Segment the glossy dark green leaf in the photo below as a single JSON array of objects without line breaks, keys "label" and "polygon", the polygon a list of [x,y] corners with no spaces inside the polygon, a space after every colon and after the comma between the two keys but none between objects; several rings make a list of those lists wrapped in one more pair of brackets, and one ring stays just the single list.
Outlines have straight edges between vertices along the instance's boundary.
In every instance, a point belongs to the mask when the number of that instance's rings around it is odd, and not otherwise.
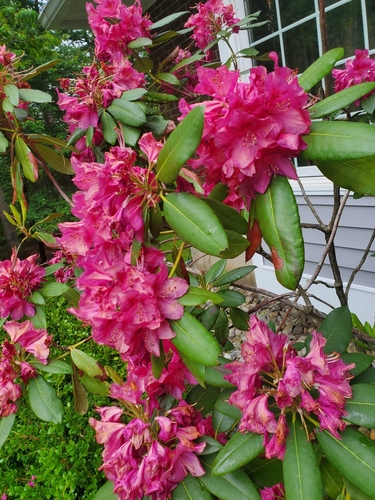
[{"label": "glossy dark green leaf", "polygon": [[190,286],[186,294],[178,299],[180,303],[184,306],[193,306],[203,304],[210,300],[214,304],[219,304],[223,302],[223,297],[217,293],[191,286]]},{"label": "glossy dark green leaf", "polygon": [[310,133],[302,137],[308,146],[301,154],[302,158],[318,161],[345,161],[368,157],[375,155],[375,128],[365,123],[341,121],[318,121],[312,123],[310,127]]},{"label": "glossy dark green leaf", "polygon": [[223,475],[238,469],[252,460],[263,452],[263,435],[252,433],[241,434],[243,433],[236,432],[219,452],[215,459],[213,469],[212,471],[213,475]]},{"label": "glossy dark green leaf", "polygon": [[247,331],[249,328],[249,320],[250,314],[236,307],[230,309],[229,314],[230,318],[232,322],[235,327],[236,328],[240,330]]},{"label": "glossy dark green leaf", "polygon": [[56,423],[60,423],[63,415],[63,406],[61,401],[57,396],[55,391],[50,384],[47,383],[44,378],[39,375],[37,376],[39,377],[30,379],[28,386],[29,401],[31,408],[38,418],[44,421]]},{"label": "glossy dark green leaf", "polygon": [[173,183],[177,178],[181,168],[185,163],[195,152],[200,142],[202,136],[204,119],[204,106],[197,106],[191,110],[173,131],[168,138],[162,150],[160,151],[156,165],[157,175],[160,181],[164,183]]},{"label": "glossy dark green leaf", "polygon": [[212,330],[217,320],[220,309],[219,307],[214,305],[206,309],[201,313],[197,316],[197,319],[204,325],[207,330]]},{"label": "glossy dark green leaf", "polygon": [[213,281],[213,286],[218,287],[228,284],[232,284],[237,281],[245,277],[253,271],[257,267],[249,265],[250,266],[242,266],[235,269],[227,272],[223,274]]},{"label": "glossy dark green leaf", "polygon": [[195,62],[201,60],[205,57],[204,54],[195,54],[191,56],[183,59],[178,63],[173,66],[170,70],[171,73],[173,73],[179,69]]},{"label": "glossy dark green leaf", "polygon": [[224,367],[226,366],[221,365],[219,366],[211,366],[206,368],[205,378],[205,382],[210,385],[217,387],[235,387],[231,383],[224,379],[224,376],[233,373]]},{"label": "glossy dark green leaf", "polygon": [[209,436],[202,436],[195,441],[198,443],[204,442],[207,444],[206,445],[202,452],[199,453],[199,456],[210,455],[208,454],[216,453],[222,449],[223,445],[213,438]]},{"label": "glossy dark green leaf", "polygon": [[47,325],[45,312],[43,308],[39,305],[35,305],[35,315],[30,318],[35,328],[40,329],[47,329]]},{"label": "glossy dark green leaf", "polygon": [[228,318],[225,312],[224,312],[221,308],[216,321],[216,322],[213,328],[215,333],[215,336],[218,342],[219,342],[221,346],[225,346],[226,343],[228,339],[229,333],[229,323]]},{"label": "glossy dark green leaf", "polygon": [[373,384],[375,384],[375,368],[371,367],[370,367],[362,373],[358,376],[357,376],[351,381],[352,385],[360,383]]},{"label": "glossy dark green leaf", "polygon": [[341,439],[338,439],[326,431],[321,432],[317,432],[317,439],[325,455],[328,459],[338,470],[345,477],[355,486],[374,499],[375,483],[375,443],[363,434],[351,427],[347,427],[340,435]]},{"label": "glossy dark green leaf", "polygon": [[324,352],[328,354],[333,352],[344,353],[348,346],[352,336],[352,323],[350,311],[347,306],[342,306],[331,311],[324,320],[320,327],[318,329],[327,340],[326,344],[324,347]]},{"label": "glossy dark green leaf", "polygon": [[118,500],[118,496],[112,492],[114,488],[113,482],[109,481],[107,481],[96,493],[92,500]]},{"label": "glossy dark green leaf", "polygon": [[72,348],[70,351],[72,360],[75,365],[82,371],[86,374],[92,377],[104,375],[101,369],[100,369],[96,360],[84,352],[76,348]]},{"label": "glossy dark green leaf", "polygon": [[140,106],[133,102],[128,101],[125,99],[114,99],[111,104],[106,110],[115,118],[123,123],[134,127],[138,127],[146,122],[146,116]]},{"label": "glossy dark green leaf", "polygon": [[30,89],[24,88],[26,89],[20,89],[18,90],[19,96],[23,101],[30,102],[43,103],[52,102],[52,96],[49,94],[45,92],[39,90],[28,88]]},{"label": "glossy dark green leaf", "polygon": [[85,374],[84,376],[80,378],[80,381],[82,385],[86,388],[86,390],[92,394],[94,394],[106,397],[109,393],[109,386],[102,381],[97,378],[94,378],[89,376]]},{"label": "glossy dark green leaf", "polygon": [[223,298],[223,302],[219,304],[221,305],[219,306],[223,308],[236,307],[243,304],[246,300],[245,296],[241,293],[236,291],[237,290],[219,290],[217,293]]},{"label": "glossy dark green leaf", "polygon": [[356,384],[352,386],[352,397],[346,400],[345,410],[349,414],[343,417],[346,420],[356,425],[371,428],[375,428],[375,386],[368,384]]},{"label": "glossy dark green leaf", "polygon": [[203,365],[208,366],[217,364],[217,358],[221,351],[219,344],[204,326],[193,316],[187,312],[178,320],[170,321],[171,326],[176,335],[172,340],[172,342],[177,348],[180,351],[188,357],[197,362]]},{"label": "glossy dark green leaf", "polygon": [[42,364],[39,360],[35,359],[28,362],[37,369],[49,373],[72,374],[72,369],[70,365],[61,360],[55,359],[49,359],[47,365]]},{"label": "glossy dark green leaf", "polygon": [[54,170],[61,173],[69,175],[73,175],[74,171],[71,164],[69,159],[64,157],[64,155],[58,153],[52,149],[48,147],[41,144],[36,144],[35,148],[46,163]]},{"label": "glossy dark green leaf", "polygon": [[270,487],[278,483],[283,481],[282,461],[275,458],[272,459],[256,458],[244,466],[244,470],[250,475],[253,482],[259,487]]},{"label": "glossy dark green leaf", "polygon": [[214,406],[217,411],[227,416],[237,420],[240,420],[242,416],[241,410],[237,407],[229,403],[228,400],[230,396],[237,388],[225,388],[220,394]]},{"label": "glossy dark green leaf", "polygon": [[44,297],[56,297],[61,295],[66,292],[69,288],[66,284],[58,282],[50,282],[52,283],[47,283],[43,284],[41,288],[39,288],[39,293]]},{"label": "glossy dark green leaf", "polygon": [[211,208],[217,216],[220,221],[222,225],[225,229],[231,230],[240,234],[245,234],[247,231],[247,222],[245,218],[235,210],[227,205],[217,200],[210,198],[202,198]]},{"label": "glossy dark green leaf", "polygon": [[315,162],[321,172],[334,183],[342,187],[364,195],[375,195],[375,156],[371,156],[352,160],[332,161],[317,161]]},{"label": "glossy dark green leaf", "polygon": [[225,258],[231,259],[236,257],[244,253],[249,246],[248,240],[236,232],[226,229],[225,228],[225,232],[228,240],[228,247],[224,250],[220,251],[219,256]]},{"label": "glossy dark green leaf", "polygon": [[117,126],[115,121],[109,113],[104,110],[102,114],[100,119],[102,127],[102,131],[104,138],[109,144],[114,145],[117,139],[117,135],[116,128]]},{"label": "glossy dark green leaf", "polygon": [[210,193],[208,197],[211,199],[217,200],[222,202],[227,197],[229,190],[228,186],[220,182],[221,183],[216,184],[215,186]]},{"label": "glossy dark green leaf", "polygon": [[180,356],[183,362],[188,369],[193,375],[201,386],[205,387],[204,376],[206,367],[203,365],[192,360],[180,352]]},{"label": "glossy dark green leaf", "polygon": [[218,434],[229,431],[235,426],[238,421],[238,419],[224,414],[219,411],[214,407],[212,414],[212,424],[215,432],[215,436]]},{"label": "glossy dark green leaf", "polygon": [[362,99],[361,104],[362,109],[366,111],[367,113],[372,114],[374,113],[375,109],[375,96],[373,93],[372,95],[366,98],[367,99]]},{"label": "glossy dark green leaf", "polygon": [[[169,102],[178,101],[178,97],[172,94],[166,94],[152,91],[148,91],[144,96],[144,100],[154,102]],[[162,119],[162,117],[158,115],[152,115],[148,117],[148,120],[153,117]],[[147,126],[147,123],[144,125]]]},{"label": "glossy dark green leaf", "polygon": [[283,468],[284,482],[286,497],[295,500],[323,500],[323,490],[322,481],[317,461],[312,447],[311,442],[307,441],[305,429],[301,428],[301,421],[296,419],[289,426],[289,434],[286,439],[286,446],[285,457],[283,463]]},{"label": "glossy dark green leaf", "polygon": [[172,492],[172,500],[212,500],[212,496],[209,492],[203,485],[199,479],[190,475],[188,475]]},{"label": "glossy dark green leaf", "polygon": [[298,79],[298,81],[302,88],[307,92],[309,91],[317,84],[327,75],[330,74],[336,62],[340,60],[344,57],[344,48],[336,48],[329,51],[324,54],[303,72]]},{"label": "glossy dark green leaf", "polygon": [[186,400],[190,405],[194,405],[194,408],[198,411],[204,416],[209,412],[210,412],[214,405],[220,392],[220,388],[207,385],[204,387],[197,385],[187,394]]},{"label": "glossy dark green leaf", "polygon": [[206,273],[205,278],[206,283],[212,283],[220,276],[221,276],[224,271],[228,261],[227,259],[220,259],[220,260],[214,263],[211,267]]},{"label": "glossy dark green leaf", "polygon": [[169,123],[169,120],[166,120],[162,117],[158,115],[152,115],[147,117],[147,122],[143,125],[145,126],[143,127],[152,132],[154,136],[159,137],[163,136],[164,133]]},{"label": "glossy dark green leaf", "polygon": [[344,484],[346,492],[345,493],[346,496],[345,500],[347,500],[348,496],[346,495],[349,495],[349,500],[373,500],[375,495],[369,496],[364,493],[358,488],[351,483],[346,479],[344,477]]},{"label": "glossy dark green leaf", "polygon": [[0,418],[0,450],[8,437],[12,429],[13,425],[15,421],[16,414],[13,413],[8,416]]},{"label": "glossy dark green leaf", "polygon": [[331,499],[335,500],[342,490],[344,484],[343,477],[339,471],[324,457],[323,457],[320,463],[320,468],[322,480],[324,489],[328,495]]},{"label": "glossy dark green leaf", "polygon": [[206,474],[200,478],[207,489],[222,500],[260,500],[259,493],[250,479],[242,470],[237,470],[222,476],[213,476],[212,471],[215,455],[213,454],[199,458],[206,472]]},{"label": "glossy dark green leaf", "polygon": [[183,240],[199,250],[209,254],[218,256],[221,251],[228,247],[228,240],[224,230],[213,212],[208,205],[198,198],[188,193],[179,192],[170,194],[163,201],[164,215],[168,223]]},{"label": "glossy dark green leaf", "polygon": [[345,352],[341,354],[341,358],[346,364],[350,364],[354,363],[355,367],[348,371],[355,377],[364,372],[367,368],[371,366],[374,360],[374,356],[368,354],[362,353],[347,353]]},{"label": "glossy dark green leaf", "polygon": [[73,307],[78,307],[80,296],[79,292],[75,289],[71,288],[69,288],[63,295],[66,300],[67,300],[68,304],[72,306]]},{"label": "glossy dark green leaf", "polygon": [[294,291],[297,288],[304,268],[304,245],[297,203],[291,187],[286,177],[278,175],[272,179],[268,188],[264,194],[258,194],[255,200],[255,209],[256,215],[263,237],[270,249],[277,279],[284,287]]},{"label": "glossy dark green leaf", "polygon": [[70,137],[67,143],[67,146],[73,145],[81,138],[86,134],[86,130],[85,129],[77,128],[75,130]]}]

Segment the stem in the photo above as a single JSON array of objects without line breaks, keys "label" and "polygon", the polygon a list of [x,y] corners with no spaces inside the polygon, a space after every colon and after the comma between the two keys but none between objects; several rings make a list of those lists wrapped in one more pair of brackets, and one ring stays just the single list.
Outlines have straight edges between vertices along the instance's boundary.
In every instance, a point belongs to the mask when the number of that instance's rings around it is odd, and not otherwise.
[{"label": "stem", "polygon": [[238,66],[236,54],[233,49],[229,42],[228,38],[225,37],[220,39],[226,43],[231,53],[231,58],[235,71],[238,71]]},{"label": "stem", "polygon": [[170,278],[173,277],[174,273],[175,273],[181,259],[185,245],[185,244],[183,241],[180,248],[175,262],[170,272],[168,277]]}]

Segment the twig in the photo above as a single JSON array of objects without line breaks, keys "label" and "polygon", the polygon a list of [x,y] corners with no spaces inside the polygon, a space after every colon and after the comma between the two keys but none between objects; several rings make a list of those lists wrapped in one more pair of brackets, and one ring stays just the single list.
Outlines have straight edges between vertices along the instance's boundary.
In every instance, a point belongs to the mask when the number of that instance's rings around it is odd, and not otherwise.
[{"label": "twig", "polygon": [[352,284],[356,275],[362,267],[370,251],[373,241],[374,243],[375,237],[375,229],[374,229],[371,236],[367,246],[362,257],[360,261],[356,267],[352,272],[349,279],[345,290],[345,295],[347,299],[348,297],[349,291]]},{"label": "twig", "polygon": [[315,218],[321,227],[324,228],[326,227],[324,223],[318,214],[316,210],[308,196],[301,181],[299,177],[298,176],[297,181],[299,186],[303,197],[306,203],[310,209]]}]

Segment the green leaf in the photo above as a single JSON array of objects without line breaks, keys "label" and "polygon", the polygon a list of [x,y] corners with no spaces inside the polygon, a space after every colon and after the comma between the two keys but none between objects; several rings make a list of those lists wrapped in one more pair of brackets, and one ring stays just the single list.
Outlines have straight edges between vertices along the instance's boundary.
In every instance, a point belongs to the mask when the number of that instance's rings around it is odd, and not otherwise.
[{"label": "green leaf", "polygon": [[36,174],[37,170],[37,167],[35,158],[31,151],[26,144],[23,139],[19,136],[17,136],[15,142],[15,149],[17,157],[22,167],[23,172],[24,176],[32,182],[36,182],[37,178]]},{"label": "green leaf", "polygon": [[344,353],[348,347],[352,334],[352,323],[350,311],[347,306],[342,306],[331,311],[318,329],[328,341],[324,347],[324,352],[328,354],[333,352]]},{"label": "green leaf", "polygon": [[237,290],[219,290],[217,293],[223,298],[223,302],[220,305],[220,307],[225,308],[236,307],[243,304],[246,300],[245,296],[241,293],[236,291]]},{"label": "green leaf", "polygon": [[206,474],[200,478],[206,488],[213,494],[220,498],[220,500],[260,500],[259,493],[250,479],[241,469],[221,476],[213,476],[212,471],[215,455],[211,453],[211,455],[201,457],[200,460],[206,472]]},{"label": "green leaf", "polygon": [[185,365],[192,374],[196,379],[200,385],[204,387],[205,386],[204,379],[205,372],[206,368],[205,366],[192,360],[180,352],[180,355],[181,359]]},{"label": "green leaf", "polygon": [[304,244],[300,222],[298,207],[291,187],[286,177],[278,175],[272,179],[268,188],[264,194],[258,194],[255,200],[255,209],[256,215],[263,237],[270,249],[277,279],[283,286],[291,290],[295,290],[301,278],[304,266]]},{"label": "green leaf", "polygon": [[224,228],[244,235],[247,231],[247,222],[245,218],[235,210],[227,205],[217,200],[210,198],[202,198],[202,200],[208,204],[217,216],[221,223]]},{"label": "green leaf", "polygon": [[99,395],[104,397],[108,396],[109,390],[109,386],[102,381],[97,378],[94,378],[89,376],[85,374],[84,376],[80,378],[80,381],[87,391],[93,394]]},{"label": "green leaf", "polygon": [[127,44],[127,47],[131,49],[139,49],[144,47],[151,46],[153,42],[152,41],[150,38],[144,37],[140,37],[134,40],[133,40]]},{"label": "green leaf", "polygon": [[2,153],[6,151],[9,145],[9,141],[8,140],[1,131],[0,134],[0,152]]},{"label": "green leaf", "polygon": [[50,282],[52,283],[48,283],[44,284],[40,289],[39,287],[39,293],[44,297],[56,297],[61,295],[66,292],[69,288],[66,284],[58,282]]},{"label": "green leaf", "polygon": [[44,160],[50,167],[58,172],[69,175],[73,175],[74,171],[72,167],[69,159],[64,157],[62,153],[60,154],[48,147],[40,144],[35,144],[35,148]]},{"label": "green leaf", "polygon": [[327,493],[331,499],[336,499],[341,492],[343,488],[344,484],[342,475],[336,469],[324,456],[320,463],[320,468],[324,489]]},{"label": "green leaf", "polygon": [[118,496],[112,492],[114,488],[113,482],[109,481],[107,481],[96,493],[92,500],[118,500]]},{"label": "green leaf", "polygon": [[286,449],[283,464],[284,481],[286,497],[295,500],[323,500],[323,489],[321,477],[318,465],[311,443],[306,440],[306,432],[301,426],[301,421],[294,420],[289,427],[290,433],[286,439]]},{"label": "green leaf", "polygon": [[225,231],[228,241],[228,247],[220,252],[219,256],[223,258],[227,258],[231,259],[236,257],[242,254],[248,248],[250,244],[247,239],[242,236],[236,232],[226,229]]},{"label": "green leaf", "polygon": [[15,420],[16,414],[11,414],[8,416],[0,418],[0,450],[8,437],[12,429]]},{"label": "green leaf", "polygon": [[2,105],[4,112],[9,113],[13,113],[14,109],[14,107],[10,102],[8,98],[4,98]]},{"label": "green leaf", "polygon": [[126,145],[133,147],[135,147],[137,143],[140,136],[140,129],[120,122],[119,125],[122,131],[125,141]]},{"label": "green leaf", "polygon": [[301,157],[312,160],[319,161],[347,161],[371,156],[375,155],[375,128],[365,123],[350,122],[342,121],[318,121],[311,124],[309,134],[303,136],[304,141],[306,142],[308,147],[302,152]]},{"label": "green leaf", "polygon": [[236,432],[219,452],[215,459],[212,472],[213,475],[223,475],[238,469],[252,460],[263,452],[263,435],[252,433],[243,434],[239,432]]},{"label": "green leaf", "polygon": [[235,308],[231,308],[229,312],[230,319],[231,319],[233,324],[236,328],[240,330],[247,331],[249,328],[249,320],[250,314],[236,307]]},{"label": "green leaf", "polygon": [[100,369],[96,360],[84,352],[75,348],[71,348],[71,357],[74,364],[82,371],[88,375],[92,377],[98,376],[102,376],[103,374],[102,370]]},{"label": "green leaf", "polygon": [[143,88],[134,88],[136,89],[127,90],[122,93],[121,98],[122,99],[124,99],[128,101],[136,101],[144,96],[147,92],[147,90]]},{"label": "green leaf", "polygon": [[212,330],[217,320],[220,309],[219,307],[214,305],[206,309],[201,313],[197,316],[197,318],[207,330]]},{"label": "green leaf", "polygon": [[352,382],[352,385],[359,384],[357,383],[375,384],[375,368],[371,367],[370,367],[358,376],[356,376]]},{"label": "green leaf", "polygon": [[186,400],[190,405],[194,405],[194,408],[198,411],[204,416],[211,411],[219,395],[220,391],[220,387],[213,387],[208,385],[205,387],[197,385],[187,394]]},{"label": "green leaf", "polygon": [[373,94],[367,98],[362,100],[361,102],[361,106],[363,110],[370,114],[373,114],[375,110],[375,95]]},{"label": "green leaf", "polygon": [[207,444],[206,445],[203,451],[198,454],[201,456],[207,455],[218,452],[223,446],[223,445],[213,438],[209,436],[202,436],[196,440],[197,443],[205,442]]},{"label": "green leaf", "polygon": [[79,304],[80,294],[76,289],[70,288],[63,294],[64,297],[67,301],[72,307],[78,307]]},{"label": "green leaf", "polygon": [[102,131],[104,138],[109,144],[114,145],[117,139],[117,134],[116,130],[117,126],[116,123],[110,114],[104,110],[102,114],[100,119],[102,127]]},{"label": "green leaf", "polygon": [[162,72],[157,75],[157,78],[172,85],[178,86],[180,83],[179,79],[174,75],[170,73],[168,73]]},{"label": "green leaf", "polygon": [[349,413],[345,416],[343,418],[356,425],[371,428],[375,428],[375,386],[368,384],[356,384],[352,386],[352,397],[346,400],[345,410]]},{"label": "green leaf", "polygon": [[228,247],[228,240],[224,230],[214,213],[207,204],[200,199],[188,193],[179,192],[170,194],[163,201],[164,215],[168,223],[183,240],[198,249],[208,254],[218,256],[220,252]]},{"label": "green leaf", "polygon": [[5,94],[12,106],[17,107],[19,103],[19,89],[13,84],[8,84],[3,87],[3,90]]},{"label": "green leaf", "polygon": [[56,423],[60,423],[62,421],[63,411],[63,406],[61,401],[57,396],[55,391],[45,380],[42,376],[38,375],[38,377],[30,379],[28,386],[29,401],[31,408],[38,418],[44,421]]},{"label": "green leaf", "polygon": [[147,121],[144,125],[144,128],[151,131],[155,137],[161,137],[164,133],[170,121],[165,119],[161,116],[157,115],[150,115],[152,116],[147,116]]},{"label": "green leaf", "polygon": [[[178,97],[172,94],[166,94],[152,91],[148,91],[144,98],[146,101],[157,102],[168,102],[179,101]],[[154,118],[161,118],[162,120],[162,117],[158,115],[155,115]],[[152,118],[153,118],[151,115],[149,118],[148,116],[148,121]],[[167,122],[168,124],[168,120],[164,120]]]},{"label": "green leaf", "polygon": [[172,492],[172,500],[212,500],[212,496],[203,486],[201,482],[198,478],[188,475],[179,484]]},{"label": "green leaf", "polygon": [[246,465],[244,469],[251,477],[254,483],[259,487],[270,487],[278,483],[283,481],[282,461],[275,458],[273,459],[264,459],[256,458]]},{"label": "green leaf", "polygon": [[212,282],[213,286],[218,287],[228,284],[232,284],[237,281],[243,278],[252,272],[257,266],[252,266],[244,266],[237,268],[222,275],[217,279]]},{"label": "green leaf", "polygon": [[208,196],[209,199],[213,199],[215,200],[222,201],[227,197],[229,190],[228,186],[220,182],[218,183],[217,183]]},{"label": "green leaf", "polygon": [[225,369],[225,365],[221,365],[219,366],[211,366],[206,368],[205,378],[205,382],[210,385],[217,387],[224,387],[229,388],[235,387],[223,377],[232,373],[229,369]]},{"label": "green leaf", "polygon": [[228,318],[224,310],[220,309],[214,328],[215,336],[221,346],[225,346],[227,342],[229,334],[229,323]]},{"label": "green leaf", "polygon": [[28,362],[37,369],[49,373],[72,374],[73,372],[71,366],[61,360],[57,359],[49,359],[47,365],[42,364],[40,361],[35,359]]},{"label": "green leaf", "polygon": [[52,102],[52,96],[49,94],[45,92],[39,90],[31,89],[20,89],[18,90],[19,96],[22,100],[27,102],[46,103]]},{"label": "green leaf", "polygon": [[144,112],[138,104],[133,102],[130,102],[124,99],[114,99],[111,104],[106,110],[115,118],[123,123],[134,127],[138,127],[146,122],[146,116]]},{"label": "green leaf", "polygon": [[204,118],[204,106],[195,106],[177,126],[170,135],[159,154],[156,165],[157,175],[160,181],[167,184],[172,183],[177,179],[181,168],[185,163],[195,152],[201,140],[203,130]]},{"label": "green leaf", "polygon": [[177,71],[179,69],[195,62],[198,61],[202,60],[205,57],[204,54],[195,54],[182,60],[170,69],[170,72],[173,73]]},{"label": "green leaf", "polygon": [[348,371],[355,377],[364,372],[367,368],[371,366],[374,360],[374,356],[369,354],[361,353],[347,353],[345,352],[341,354],[341,358],[346,364],[350,364],[355,363],[355,367]]},{"label": "green leaf", "polygon": [[181,352],[191,359],[203,365],[208,366],[217,364],[217,358],[221,351],[219,344],[200,322],[193,316],[186,312],[179,320],[174,320],[170,321],[171,326],[176,335],[171,341],[177,348]]},{"label": "green leaf", "polygon": [[223,302],[223,298],[217,293],[191,286],[190,285],[186,294],[178,299],[180,303],[184,306],[194,306],[198,305],[203,304],[210,300],[214,304],[218,304]]},{"label": "green leaf", "polygon": [[39,305],[35,305],[35,315],[30,318],[35,328],[40,329],[47,329],[47,327],[46,316],[43,308]]},{"label": "green leaf", "polygon": [[336,48],[327,52],[323,55],[305,70],[300,76],[298,80],[302,88],[307,92],[309,91],[327,75],[330,74],[336,62],[340,60],[344,57],[344,48]]},{"label": "green leaf", "polygon": [[34,304],[44,305],[45,303],[43,296],[39,293],[35,291],[36,292],[33,292],[29,299],[31,303],[32,302]]},{"label": "green leaf", "polygon": [[352,190],[359,194],[375,196],[375,157],[373,156],[351,160],[333,161],[316,161],[315,163],[321,172],[334,183],[346,189]]},{"label": "green leaf", "polygon": [[358,488],[352,484],[346,479],[344,477],[344,485],[346,490],[345,495],[345,500],[349,499],[350,500],[373,500],[374,498],[374,493],[371,497],[365,494]]},{"label": "green leaf", "polygon": [[38,231],[35,231],[34,233],[34,237],[36,237],[40,240],[47,244],[56,244],[56,240],[52,234]]},{"label": "green leaf", "polygon": [[258,55],[259,53],[259,51],[254,48],[247,48],[239,51],[239,54],[249,57],[254,57]]},{"label": "green leaf", "polygon": [[182,11],[167,16],[156,22],[152,24],[149,28],[151,30],[158,29],[167,25],[171,23],[180,17],[186,14],[190,14],[190,12],[188,11]]},{"label": "green leaf", "polygon": [[221,276],[224,271],[228,261],[227,259],[221,259],[214,264],[213,264],[211,268],[206,272],[205,279],[206,283],[212,283],[220,276]]},{"label": "green leaf", "polygon": [[73,145],[74,144],[86,134],[86,130],[85,129],[77,128],[75,130],[70,137],[67,143],[67,146]]},{"label": "green leaf", "polygon": [[212,414],[212,425],[215,432],[215,437],[219,434],[228,432],[234,428],[239,419],[223,414],[214,407]]},{"label": "green leaf", "polygon": [[321,432],[317,432],[317,439],[327,459],[336,467],[338,471],[354,485],[372,498],[374,498],[375,484],[375,444],[367,437],[352,427],[347,427],[340,435],[341,439],[338,439],[325,431]]},{"label": "green leaf", "polygon": [[88,408],[88,398],[86,390],[79,380],[78,372],[77,368],[75,364],[73,364],[73,368],[72,383],[73,387],[74,405],[74,409],[78,414],[83,415],[87,414]]},{"label": "green leaf", "polygon": [[355,101],[370,92],[375,88],[375,82],[368,82],[359,84],[336,93],[319,102],[310,108],[310,114],[312,119],[321,118],[336,112],[347,107]]},{"label": "green leaf", "polygon": [[55,59],[48,62],[38,66],[22,76],[21,81],[26,81],[30,79],[55,66],[61,62],[61,60],[59,59]]}]

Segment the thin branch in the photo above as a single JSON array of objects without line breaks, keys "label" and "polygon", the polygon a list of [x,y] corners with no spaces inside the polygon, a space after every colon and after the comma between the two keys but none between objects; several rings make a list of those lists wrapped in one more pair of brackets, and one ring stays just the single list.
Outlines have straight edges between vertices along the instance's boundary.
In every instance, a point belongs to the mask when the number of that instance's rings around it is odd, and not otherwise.
[{"label": "thin branch", "polygon": [[324,233],[328,232],[325,226],[323,227],[319,224],[306,223],[302,223],[300,224],[301,228],[308,229],[315,229],[320,231]]},{"label": "thin branch", "polygon": [[374,229],[371,236],[367,246],[362,257],[360,261],[356,267],[352,272],[349,279],[345,290],[345,295],[347,299],[348,297],[349,291],[352,284],[356,275],[362,267],[370,251],[372,245],[375,239],[375,229]]},{"label": "thin branch", "polygon": [[46,174],[57,190],[64,200],[65,200],[72,208],[74,204],[61,188],[45,164],[44,161],[41,161],[42,166]]},{"label": "thin branch", "polygon": [[305,190],[303,185],[299,177],[298,176],[297,181],[299,186],[303,197],[306,203],[320,226],[324,228],[325,226],[324,222],[322,220],[315,209]]}]

